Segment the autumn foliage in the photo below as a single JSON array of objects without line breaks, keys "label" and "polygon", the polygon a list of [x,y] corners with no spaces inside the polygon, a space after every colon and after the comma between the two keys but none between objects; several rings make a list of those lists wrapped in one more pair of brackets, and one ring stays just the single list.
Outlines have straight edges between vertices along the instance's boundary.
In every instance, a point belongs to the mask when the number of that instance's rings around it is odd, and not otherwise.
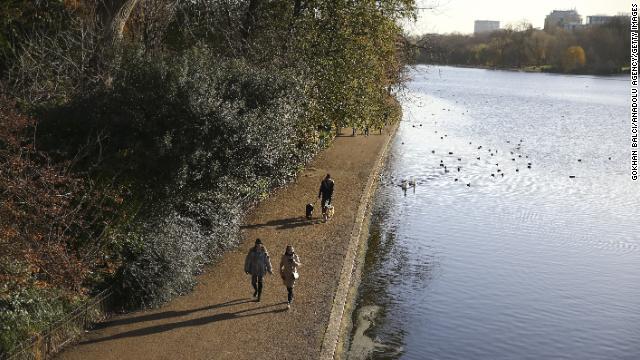
[{"label": "autumn foliage", "polygon": [[105,214],[108,218],[108,196],[93,189],[91,181],[72,171],[73,161],[54,163],[49,156],[36,148],[33,139],[36,129],[34,119],[17,112],[13,103],[2,97],[0,103],[0,282],[13,288],[34,285],[40,287],[56,286],[75,291],[81,290],[85,277],[95,264],[101,253],[100,242],[88,241],[98,238],[105,225]]}]

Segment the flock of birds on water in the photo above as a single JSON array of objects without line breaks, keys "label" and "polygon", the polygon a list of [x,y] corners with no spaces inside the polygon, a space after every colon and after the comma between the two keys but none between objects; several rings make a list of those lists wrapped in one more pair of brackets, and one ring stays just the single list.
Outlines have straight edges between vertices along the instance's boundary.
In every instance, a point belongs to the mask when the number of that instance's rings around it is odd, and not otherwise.
[{"label": "flock of birds on water", "polygon": [[[516,174],[520,172],[520,167],[524,168],[525,165],[527,169],[532,169],[533,164],[528,155],[523,153],[522,149],[524,141],[522,138],[517,141],[506,140],[506,144],[510,144],[511,148],[508,152],[508,163],[517,164],[515,170]],[[439,166],[442,170],[442,174],[454,173],[458,174],[462,172],[462,157],[456,157],[453,163],[445,162],[445,159],[440,159]],[[482,152],[485,148],[483,145],[475,145],[470,141],[468,144],[476,147],[477,153],[476,160],[487,160],[487,157],[497,159],[499,149],[486,148],[486,153]],[[496,165],[490,174],[490,178],[505,178],[505,172],[504,163],[502,169],[499,161],[494,162],[492,160],[490,163]],[[402,179],[399,185],[405,193],[410,188],[416,189],[417,183],[413,177]],[[441,155],[448,155],[449,158],[454,155],[454,151],[446,151]],[[463,182],[461,177],[457,176],[452,180],[455,182]],[[441,132],[440,139],[444,140],[449,136]],[[420,124],[412,124],[412,128],[420,128],[424,125]],[[472,186],[472,182],[466,182],[467,188]],[[435,155],[436,151],[435,149],[430,152]],[[578,158],[576,162],[582,162],[582,159]],[[569,175],[569,178],[575,178],[575,175]],[[438,130],[433,130],[436,135],[438,135]],[[611,160],[611,156],[607,159]]]}]

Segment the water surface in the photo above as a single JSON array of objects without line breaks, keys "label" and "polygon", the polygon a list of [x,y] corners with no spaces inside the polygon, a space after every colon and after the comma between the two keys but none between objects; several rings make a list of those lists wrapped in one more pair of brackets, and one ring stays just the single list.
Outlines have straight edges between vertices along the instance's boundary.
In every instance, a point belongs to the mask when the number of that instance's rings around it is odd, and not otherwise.
[{"label": "water surface", "polygon": [[[441,67],[419,67],[414,71],[403,101],[404,118],[395,140],[374,207],[371,234],[362,284],[359,290],[358,308],[366,310],[368,330],[363,333],[371,339],[370,353],[360,351],[350,358],[399,359],[640,359],[640,186],[629,179],[629,144],[628,79],[624,77],[569,76]],[[400,185],[404,178],[417,183],[404,194]]]}]

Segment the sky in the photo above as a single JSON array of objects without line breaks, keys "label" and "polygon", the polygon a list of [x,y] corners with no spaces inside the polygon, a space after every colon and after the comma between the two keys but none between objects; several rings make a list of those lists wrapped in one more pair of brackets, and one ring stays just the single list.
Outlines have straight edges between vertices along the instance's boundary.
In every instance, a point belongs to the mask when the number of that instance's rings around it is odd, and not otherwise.
[{"label": "sky", "polygon": [[407,32],[411,34],[438,33],[473,33],[474,20],[499,20],[501,28],[510,23],[519,23],[523,20],[532,23],[534,27],[543,27],[545,17],[553,10],[562,10],[575,9],[583,18],[583,24],[589,15],[615,15],[621,12],[630,13],[631,3],[637,3],[638,0],[522,0],[416,0],[419,8],[430,8],[418,10],[418,20],[414,22],[409,22],[404,25]]}]

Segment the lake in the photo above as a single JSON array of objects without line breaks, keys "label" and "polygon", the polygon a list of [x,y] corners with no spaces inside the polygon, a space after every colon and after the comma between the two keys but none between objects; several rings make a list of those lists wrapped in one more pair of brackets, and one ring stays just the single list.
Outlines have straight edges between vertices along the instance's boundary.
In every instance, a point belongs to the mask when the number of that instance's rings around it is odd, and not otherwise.
[{"label": "lake", "polygon": [[574,76],[446,67],[417,67],[411,71],[411,80],[401,95],[404,114],[375,198],[369,242],[354,320],[350,359],[640,359],[640,185],[630,179],[629,77]]}]

